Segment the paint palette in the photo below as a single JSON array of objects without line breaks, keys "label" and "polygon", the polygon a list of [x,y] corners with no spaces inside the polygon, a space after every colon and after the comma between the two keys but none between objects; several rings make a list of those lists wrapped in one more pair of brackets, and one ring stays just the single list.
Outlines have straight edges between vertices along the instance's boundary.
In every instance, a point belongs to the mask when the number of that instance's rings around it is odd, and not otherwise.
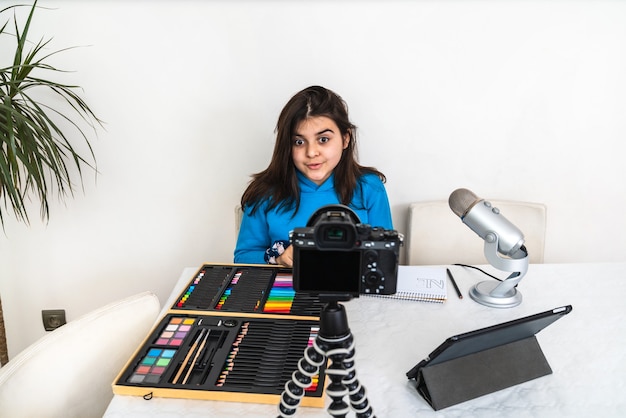
[{"label": "paint palette", "polygon": [[159,336],[155,344],[175,347],[180,346],[191,329],[195,321],[193,318],[173,317]]},{"label": "paint palette", "polygon": [[[290,379],[306,349],[313,344],[319,330],[319,322],[316,318],[268,316],[225,316],[213,314],[197,315],[170,311],[153,330],[151,334],[121,372],[113,386],[113,393],[127,395],[177,397],[277,404],[286,382]],[[324,368],[305,392],[301,405],[323,407]]]},{"label": "paint palette", "polygon": [[291,270],[275,266],[257,265],[217,265],[205,264],[197,272],[172,308],[176,310],[190,310],[253,313],[278,314],[308,316],[319,316],[323,305],[317,297],[297,292],[293,289],[293,279]]},{"label": "paint palette", "polygon": [[172,349],[151,348],[148,352],[142,359],[135,369],[132,375],[128,379],[129,383],[140,384],[158,384],[165,371],[171,362],[177,351]]}]

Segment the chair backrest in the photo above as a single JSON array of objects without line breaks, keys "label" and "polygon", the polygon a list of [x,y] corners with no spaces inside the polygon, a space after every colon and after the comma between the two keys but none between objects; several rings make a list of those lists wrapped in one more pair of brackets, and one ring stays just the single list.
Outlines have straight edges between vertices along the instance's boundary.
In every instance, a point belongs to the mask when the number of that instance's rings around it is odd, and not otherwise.
[{"label": "chair backrest", "polygon": [[243,216],[243,212],[242,208],[239,204],[237,205],[236,205],[234,209],[235,215],[235,240],[237,241],[241,224]]},{"label": "chair backrest", "polygon": [[[409,265],[442,265],[458,263],[471,265],[488,263],[484,255],[484,241],[455,215],[451,210],[446,200],[436,201],[415,202],[409,205],[409,209],[407,231],[405,239],[405,263]],[[494,206],[499,208],[503,216],[520,229],[524,235],[530,263],[543,263],[544,256],[547,210],[545,204],[528,202],[497,200],[488,199]]]},{"label": "chair backrest", "polygon": [[112,385],[115,378],[154,325],[160,310],[160,304],[157,296],[150,292],[143,292],[97,309],[50,332],[19,353],[0,369],[0,417],[58,417],[69,418],[102,417],[113,396]]}]

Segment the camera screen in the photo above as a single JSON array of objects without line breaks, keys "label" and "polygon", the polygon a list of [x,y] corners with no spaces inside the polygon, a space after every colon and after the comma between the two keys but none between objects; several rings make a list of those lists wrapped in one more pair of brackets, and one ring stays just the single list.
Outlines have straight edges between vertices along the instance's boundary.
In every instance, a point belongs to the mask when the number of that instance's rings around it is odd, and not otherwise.
[{"label": "camera screen", "polygon": [[312,249],[312,250],[299,250],[299,266],[297,274],[299,275],[299,291],[318,294],[329,293],[346,293],[358,296],[360,288],[360,271],[361,253],[358,251],[345,251],[323,250]]}]

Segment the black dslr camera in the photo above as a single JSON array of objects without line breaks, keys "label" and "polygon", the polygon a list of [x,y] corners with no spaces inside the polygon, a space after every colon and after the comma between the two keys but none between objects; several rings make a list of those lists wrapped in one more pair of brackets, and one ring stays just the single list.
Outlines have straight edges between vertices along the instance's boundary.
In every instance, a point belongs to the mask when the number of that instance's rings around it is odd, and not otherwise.
[{"label": "black dslr camera", "polygon": [[342,205],[329,205],[321,208],[310,217],[307,227],[293,229],[291,233],[291,240],[293,247],[293,283],[296,291],[317,295],[344,297],[348,300],[361,294],[378,294],[387,295],[396,293],[399,248],[402,244],[401,234],[394,230],[389,230],[360,223],[358,216],[349,207]]}]

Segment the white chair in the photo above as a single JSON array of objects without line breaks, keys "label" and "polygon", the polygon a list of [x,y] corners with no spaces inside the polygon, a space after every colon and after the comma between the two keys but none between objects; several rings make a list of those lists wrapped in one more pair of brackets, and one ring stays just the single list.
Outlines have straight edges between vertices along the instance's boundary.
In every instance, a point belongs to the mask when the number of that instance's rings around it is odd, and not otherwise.
[{"label": "white chair", "polygon": [[159,299],[153,293],[144,292],[107,305],[71,321],[41,338],[18,354],[0,369],[0,417],[18,418],[23,417],[101,417],[113,397],[112,382],[152,328],[160,311]]},{"label": "white chair", "polygon": [[242,207],[238,204],[239,205],[236,205],[234,210],[235,214],[235,240],[239,239],[238,238],[240,228],[243,216],[243,211]]},{"label": "white chair", "polygon": [[[447,200],[435,201],[415,202],[409,205],[409,210],[405,243],[405,264],[412,265],[442,265],[459,263],[472,265],[488,263],[484,255],[484,241],[466,225],[451,210]],[[546,227],[547,209],[544,204],[527,202],[496,200],[488,199],[494,206],[499,208],[503,216],[520,229],[524,235],[530,263],[543,263]]]}]

